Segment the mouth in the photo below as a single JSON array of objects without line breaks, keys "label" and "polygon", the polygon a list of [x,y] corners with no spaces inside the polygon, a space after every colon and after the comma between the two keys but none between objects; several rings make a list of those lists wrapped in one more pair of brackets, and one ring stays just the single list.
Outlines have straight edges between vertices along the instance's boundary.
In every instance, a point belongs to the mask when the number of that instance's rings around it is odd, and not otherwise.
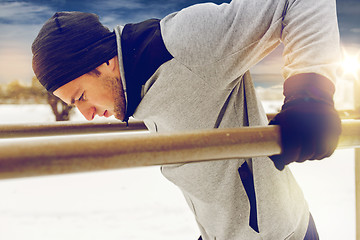
[{"label": "mouth", "polygon": [[103,116],[107,118],[111,116],[111,115],[106,109],[103,114]]}]

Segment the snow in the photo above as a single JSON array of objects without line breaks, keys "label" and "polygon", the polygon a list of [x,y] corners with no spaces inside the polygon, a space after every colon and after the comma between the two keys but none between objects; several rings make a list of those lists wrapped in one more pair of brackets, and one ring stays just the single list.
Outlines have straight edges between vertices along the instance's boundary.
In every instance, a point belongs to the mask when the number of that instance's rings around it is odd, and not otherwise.
[{"label": "snow", "polygon": [[[0,180],[0,239],[11,240],[35,239],[40,240],[61,240],[65,239],[108,240],[138,240],[142,239],[153,240],[171,240],[197,239],[199,235],[196,223],[179,190],[162,176],[158,166],[77,174],[7,180]],[[305,195],[318,228],[321,239],[332,240],[342,239],[351,240],[355,239],[355,218],[354,153],[352,149],[336,150],[333,156],[326,160],[290,165],[293,172]],[[47,105],[0,105],[0,123],[43,122],[55,121],[50,109]],[[264,102],[265,109],[278,108],[279,102]],[[85,120],[77,111],[73,119],[77,121]]]}]

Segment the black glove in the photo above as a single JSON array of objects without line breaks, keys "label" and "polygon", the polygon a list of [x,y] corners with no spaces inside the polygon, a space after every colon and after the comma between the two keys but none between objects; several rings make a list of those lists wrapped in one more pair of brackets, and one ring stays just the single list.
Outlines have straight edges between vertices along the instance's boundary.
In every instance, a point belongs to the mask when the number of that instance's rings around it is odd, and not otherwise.
[{"label": "black glove", "polygon": [[330,156],[336,148],[341,130],[341,121],[337,112],[334,107],[333,96],[335,89],[333,83],[328,79],[320,75],[313,73],[305,73],[293,76],[286,80],[284,84],[284,93],[285,99],[281,111],[270,121],[269,125],[279,125],[281,133],[282,151],[281,155],[274,155],[270,157],[277,169],[282,170],[288,164],[292,162],[302,162],[306,160],[319,160]]}]

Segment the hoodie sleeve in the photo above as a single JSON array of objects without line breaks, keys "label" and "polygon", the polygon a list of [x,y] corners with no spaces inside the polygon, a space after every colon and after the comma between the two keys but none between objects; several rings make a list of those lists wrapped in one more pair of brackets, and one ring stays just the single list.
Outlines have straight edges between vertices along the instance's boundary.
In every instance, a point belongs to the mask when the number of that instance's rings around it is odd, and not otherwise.
[{"label": "hoodie sleeve", "polygon": [[284,28],[281,36],[285,47],[283,52],[284,62],[283,75],[285,79],[300,73],[317,73],[322,75],[335,82],[336,78],[336,71],[340,60],[341,60],[338,25],[337,21],[335,0],[319,0],[315,1],[309,0],[296,0],[288,8],[283,22]]},{"label": "hoodie sleeve", "polygon": [[285,63],[283,74],[285,79],[298,73],[307,72],[315,72],[334,79],[331,70],[339,56],[338,47],[339,42],[335,6],[335,0],[271,0],[234,0],[230,3],[218,5],[210,3],[195,5],[165,17],[161,22],[161,32],[167,49],[175,58],[199,76],[211,82],[211,79],[218,82],[221,80],[227,84],[238,78],[272,51],[283,41],[285,45],[284,57]]},{"label": "hoodie sleeve", "polygon": [[260,46],[266,48],[279,42],[281,17],[284,6],[284,0],[233,0],[230,4],[224,3],[220,5],[209,3],[194,5],[183,10],[165,17],[161,22],[161,30],[165,44],[174,57],[188,65],[200,65],[218,61],[234,54],[238,56],[242,56],[247,53],[261,52]]}]

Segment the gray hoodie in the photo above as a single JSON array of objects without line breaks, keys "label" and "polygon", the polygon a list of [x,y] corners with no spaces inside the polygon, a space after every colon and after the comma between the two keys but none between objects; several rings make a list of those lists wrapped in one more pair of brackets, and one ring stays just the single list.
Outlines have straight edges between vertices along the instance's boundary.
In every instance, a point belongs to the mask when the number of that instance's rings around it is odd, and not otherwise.
[{"label": "gray hoodie", "polygon": [[[187,130],[267,125],[267,119],[261,104],[256,95],[250,74],[248,70],[274,49],[282,42],[284,46],[284,63],[282,75],[286,79],[296,74],[312,72],[321,74],[334,81],[336,68],[339,58],[339,39],[335,4],[335,0],[234,0],[229,4],[216,5],[208,3],[193,6],[168,16],[161,20],[151,20],[137,24],[131,24],[116,28],[120,69],[127,100],[127,115],[144,121],[151,132],[166,132]],[[237,159],[165,166],[161,168],[163,175],[181,189],[197,221],[203,240],[277,239],[304,239],[309,219],[309,210],[301,190],[287,166],[282,172],[277,170],[268,157],[247,159]],[[238,170],[245,160],[252,171],[256,201],[258,232],[249,226],[250,210],[250,202]]]}]

